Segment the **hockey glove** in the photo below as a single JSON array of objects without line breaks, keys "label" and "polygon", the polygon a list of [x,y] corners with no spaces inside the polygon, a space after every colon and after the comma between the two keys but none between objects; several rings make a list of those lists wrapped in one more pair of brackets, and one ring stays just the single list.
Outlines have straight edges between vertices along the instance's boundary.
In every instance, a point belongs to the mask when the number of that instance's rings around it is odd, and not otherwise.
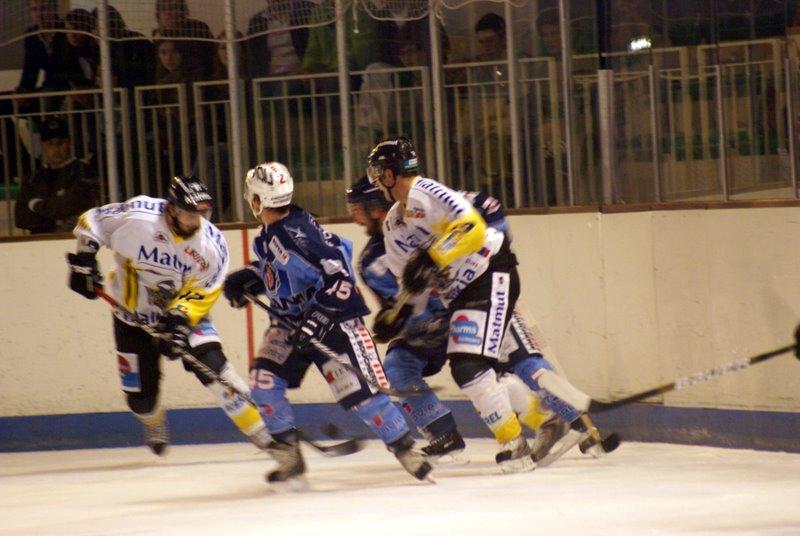
[{"label": "hockey glove", "polygon": [[305,347],[312,342],[312,338],[318,341],[323,338],[333,326],[333,323],[329,316],[317,309],[313,309],[307,313],[301,323],[289,337],[289,343],[300,349]]},{"label": "hockey glove", "polygon": [[425,290],[434,277],[438,274],[439,270],[427,251],[419,248],[411,257],[405,267],[402,276],[403,287],[412,294],[418,294]]},{"label": "hockey glove", "polygon": [[373,336],[374,340],[380,343],[386,343],[398,336],[413,312],[413,306],[405,303],[392,321],[391,317],[394,313],[394,308],[388,305],[384,306],[377,314],[372,327]]},{"label": "hockey glove", "polygon": [[235,308],[241,308],[248,304],[248,300],[245,298],[244,294],[258,295],[266,292],[266,288],[259,274],[251,267],[245,267],[245,268],[232,272],[228,275],[225,281],[223,290],[225,298],[229,301],[230,305]]},{"label": "hockey glove", "polygon": [[189,337],[192,332],[188,317],[183,313],[176,309],[171,309],[165,315],[156,328],[162,335],[159,341],[159,352],[172,360],[179,359],[183,353],[188,353],[190,349],[189,342]]},{"label": "hockey glove", "polygon": [[95,253],[87,252],[79,253],[67,253],[67,259],[70,270],[69,285],[70,289],[80,294],[88,299],[97,299],[97,295],[94,290],[95,286],[102,286],[102,277],[99,271]]}]

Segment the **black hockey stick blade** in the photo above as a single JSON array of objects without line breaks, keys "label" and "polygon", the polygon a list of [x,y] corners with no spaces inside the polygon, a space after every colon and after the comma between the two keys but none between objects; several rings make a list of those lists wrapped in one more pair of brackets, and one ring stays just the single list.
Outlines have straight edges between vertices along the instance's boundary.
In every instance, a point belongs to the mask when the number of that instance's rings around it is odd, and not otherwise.
[{"label": "black hockey stick blade", "polygon": [[361,451],[364,447],[364,442],[355,439],[351,439],[337,443],[328,445],[324,445],[308,438],[303,433],[298,430],[298,435],[301,440],[319,452],[330,457],[336,457],[348,455]]},{"label": "black hockey stick blade", "polygon": [[[602,438],[599,444],[600,447],[604,453],[608,453],[612,452],[618,448],[621,442],[621,438],[615,431]],[[586,454],[593,446],[598,445],[597,441],[594,438],[590,437],[580,443],[579,446],[581,453]]]},{"label": "black hockey stick blade", "polygon": [[780,355],[797,350],[797,344],[791,344],[774,350],[746,358],[730,362],[702,372],[679,378],[669,383],[616,400],[608,402],[603,402],[592,399],[588,407],[588,412],[602,412],[610,410],[646,399],[656,395],[686,388],[691,386],[768,360]]}]

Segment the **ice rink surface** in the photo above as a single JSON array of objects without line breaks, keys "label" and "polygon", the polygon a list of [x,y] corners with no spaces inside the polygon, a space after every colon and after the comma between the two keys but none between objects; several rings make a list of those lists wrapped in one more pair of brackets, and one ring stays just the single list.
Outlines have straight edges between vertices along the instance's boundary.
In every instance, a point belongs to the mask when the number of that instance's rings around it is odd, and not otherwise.
[{"label": "ice rink surface", "polygon": [[246,443],[172,447],[165,459],[156,459],[144,448],[86,450],[0,454],[0,535],[229,535],[374,534],[379,536],[425,534],[447,535],[664,534],[800,534],[800,455],[661,444],[625,443],[615,452],[598,461],[582,455],[576,449],[551,466],[527,474],[501,475],[494,461],[495,443],[487,439],[468,439],[469,465],[438,468],[434,473],[436,484],[417,482],[405,472],[380,443],[370,442],[364,452],[341,458],[327,458],[304,446],[309,468],[307,491],[278,494],[264,483],[263,474],[272,464]]}]

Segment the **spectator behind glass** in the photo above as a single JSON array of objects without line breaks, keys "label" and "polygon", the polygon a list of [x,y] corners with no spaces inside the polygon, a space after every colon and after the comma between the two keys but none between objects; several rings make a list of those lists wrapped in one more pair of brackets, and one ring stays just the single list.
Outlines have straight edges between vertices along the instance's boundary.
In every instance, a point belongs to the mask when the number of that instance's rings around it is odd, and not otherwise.
[{"label": "spectator behind glass", "polygon": [[[561,50],[560,24],[558,8],[552,7],[541,10],[537,18],[537,27],[541,48],[541,55],[555,57],[560,60]],[[573,20],[571,32],[573,47],[572,54],[587,54],[596,51],[595,32],[592,26],[592,20],[584,17]]]},{"label": "spectator behind glass", "polygon": [[74,227],[77,217],[86,210],[99,204],[99,184],[95,173],[86,163],[71,156],[71,146],[68,129],[65,122],[58,118],[52,117],[45,120],[41,131],[42,151],[42,165],[27,179],[22,181],[18,198],[15,207],[15,222],[17,227],[28,230],[32,233],[68,232]]},{"label": "spectator behind glass", "polygon": [[[392,62],[392,55],[387,49],[385,37],[391,33],[390,27],[387,21],[378,21],[360,8],[360,4],[354,4],[350,8],[350,12],[344,14],[348,44],[348,63],[350,71],[362,71],[370,64],[376,62],[387,63]],[[319,26],[312,27],[309,32],[309,40],[302,63],[304,71],[315,73],[336,73],[338,68],[335,26],[333,22]],[[314,25],[334,20],[335,4],[332,0],[324,0],[311,14],[309,22]]]},{"label": "spectator behind glass", "polygon": [[[58,0],[30,0],[30,13],[34,25],[26,29],[26,33],[35,35],[28,35],[24,40],[24,59],[21,77],[16,92],[51,91],[69,90],[69,73],[71,49],[63,32],[56,32],[47,30],[64,30],[64,23],[58,14]],[[42,85],[36,86],[40,71],[44,71],[44,79]]]},{"label": "spectator behind glass", "polygon": [[182,39],[176,41],[178,49],[187,65],[188,70],[199,72],[202,80],[211,74],[216,45],[213,41],[213,36],[207,24],[198,20],[189,18],[189,11],[186,0],[156,0],[156,19],[158,27],[153,31],[153,35],[162,38],[199,38],[198,40]]},{"label": "spectator behind glass", "polygon": [[315,3],[305,0],[267,0],[267,7],[249,19],[247,34],[251,35],[261,32],[269,33],[248,38],[246,45],[248,58],[251,63],[249,70],[253,78],[294,74],[299,73],[308,42],[309,30],[307,26],[308,16],[316,7]]},{"label": "spectator behind glass", "polygon": [[[111,38],[110,48],[113,83],[115,87],[133,88],[138,85],[151,85],[154,80],[155,51],[152,42],[145,38],[143,34],[128,29],[124,20],[118,10],[109,4],[108,6],[109,34]],[[97,26],[97,7],[91,12],[95,24],[94,33],[99,35],[99,30]]]},{"label": "spectator behind glass", "polygon": [[70,70],[70,86],[74,89],[83,89],[95,86],[96,72],[99,65],[99,47],[95,38],[91,34],[95,25],[92,15],[84,9],[73,9],[65,16],[65,25],[67,30],[75,30],[66,33],[66,38],[73,52],[70,56],[73,61]]},{"label": "spectator behind glass", "polygon": [[[394,65],[403,66],[429,66],[431,61],[431,53],[429,23],[428,15],[410,20],[403,20],[409,18],[414,13],[409,13],[408,3],[404,0],[372,0],[376,9],[375,16],[382,19],[389,19],[382,28],[386,31],[382,34],[383,41],[390,58],[389,62]],[[413,64],[404,63],[399,56],[399,50],[402,45],[414,41],[420,50],[419,60]],[[443,62],[446,63],[449,55],[449,39],[442,24],[438,21],[438,32],[440,39],[440,48]]]},{"label": "spectator behind glass", "polygon": [[475,34],[478,51],[475,58],[476,61],[488,61],[505,60],[506,52],[505,22],[502,17],[494,13],[487,13],[476,23],[475,30]]},{"label": "spectator behind glass", "polygon": [[[218,42],[216,48],[216,52],[213,60],[211,80],[223,80],[228,78],[228,62],[227,51],[226,34],[223,30],[217,37]],[[238,64],[239,78],[245,79],[248,67],[246,56],[242,42],[243,34],[236,30],[234,39],[237,40]]]}]

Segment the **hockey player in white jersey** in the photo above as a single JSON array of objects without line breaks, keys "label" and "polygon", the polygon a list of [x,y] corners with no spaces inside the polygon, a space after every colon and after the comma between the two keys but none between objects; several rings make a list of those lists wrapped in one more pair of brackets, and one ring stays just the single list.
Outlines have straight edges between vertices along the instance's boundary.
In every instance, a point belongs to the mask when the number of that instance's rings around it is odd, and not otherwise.
[{"label": "hockey player in white jersey", "polygon": [[[469,398],[500,444],[496,460],[504,471],[527,471],[536,467],[506,388],[498,382],[494,367],[500,354],[504,335],[520,291],[520,284],[516,260],[503,233],[489,226],[464,196],[435,181],[419,176],[417,153],[408,138],[396,138],[379,143],[368,157],[368,175],[371,181],[382,189],[389,200],[398,202],[384,221],[384,235],[391,235],[393,226],[405,226],[405,241],[386,240],[390,271],[400,278],[404,292],[418,296],[431,285],[435,286],[440,299],[447,308],[449,319],[447,353],[453,379]],[[376,317],[376,331],[382,323],[388,325],[397,321],[392,312],[383,309]]]},{"label": "hockey player in white jersey", "polygon": [[[114,203],[94,208],[81,215],[74,230],[77,240],[77,252],[67,254],[70,270],[69,287],[89,299],[97,299],[95,288],[103,284],[95,254],[103,246],[115,252],[116,270],[110,274],[111,293],[120,306],[114,310],[114,333],[121,383],[129,408],[143,424],[146,443],[155,454],[163,454],[170,440],[164,411],[159,405],[160,354],[176,360],[186,351],[230,383],[247,392],[248,386],[238,375],[223,354],[219,335],[208,314],[220,294],[229,263],[228,249],[222,233],[209,221],[212,199],[204,185],[193,177],[175,177],[168,188],[167,199],[138,196],[121,203]],[[265,448],[271,439],[259,412],[241,397],[219,383],[210,379],[184,362],[184,367],[197,375],[236,426],[259,448]],[[156,339],[141,328],[140,324],[155,327],[164,337]]]}]

